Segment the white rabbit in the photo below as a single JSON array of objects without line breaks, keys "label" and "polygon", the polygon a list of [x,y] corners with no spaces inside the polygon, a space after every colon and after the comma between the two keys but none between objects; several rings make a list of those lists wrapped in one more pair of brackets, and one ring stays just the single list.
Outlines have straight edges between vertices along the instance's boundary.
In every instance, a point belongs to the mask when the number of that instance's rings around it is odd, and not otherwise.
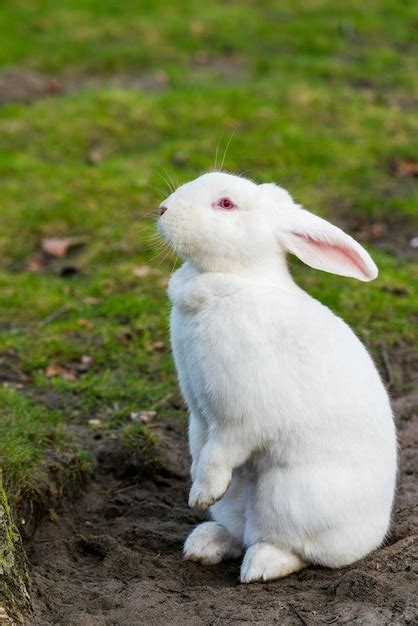
[{"label": "white rabbit", "polygon": [[396,476],[396,437],[389,399],[372,360],[363,345],[344,322],[294,283],[286,265],[286,252],[293,253],[311,267],[366,281],[376,278],[378,269],[366,251],[343,231],[295,204],[287,191],[273,184],[260,184],[226,173],[208,173],[174,191],[160,208],[159,231],[185,262],[171,277],[168,291],[172,303],[171,324],[172,346],[181,389],[190,411],[189,441],[192,458],[190,506],[210,510],[213,521],[200,524],[185,541],[184,558],[211,564],[245,553],[241,569],[241,582],[274,579],[299,570],[310,563],[339,568],[362,558],[382,543],[389,528]]}]

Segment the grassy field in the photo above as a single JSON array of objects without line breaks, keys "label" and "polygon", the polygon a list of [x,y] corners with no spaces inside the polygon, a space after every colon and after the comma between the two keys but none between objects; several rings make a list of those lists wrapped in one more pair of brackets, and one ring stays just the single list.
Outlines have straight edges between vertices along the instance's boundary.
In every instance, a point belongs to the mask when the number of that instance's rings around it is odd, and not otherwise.
[{"label": "grassy field", "polygon": [[[81,426],[107,435],[122,432],[128,442],[132,440],[131,412],[155,410],[162,417],[183,417],[168,347],[166,279],[176,260],[157,255],[148,241],[155,228],[153,216],[167,189],[166,177],[184,182],[213,166],[217,146],[222,155],[232,134],[224,165],[227,171],[245,172],[256,181],[278,181],[308,208],[345,227],[368,247],[381,269],[378,281],[366,285],[316,272],[292,262],[298,281],[348,321],[365,341],[389,379],[395,395],[412,386],[411,355],[417,343],[418,271],[408,242],[417,232],[418,179],[402,175],[399,163],[418,161],[418,85],[417,2],[382,1],[337,3],[326,0],[247,2],[149,2],[16,0],[0,7],[2,38],[0,59],[3,69],[42,73],[54,78],[56,93],[30,103],[10,102],[0,108],[0,172],[2,183],[0,202],[0,373],[5,384],[1,387],[0,458],[10,493],[18,500],[26,484],[50,463],[49,450],[74,451],[81,464],[87,464],[77,433]],[[57,237],[81,237],[80,244],[58,259],[42,251],[42,241]]]}]

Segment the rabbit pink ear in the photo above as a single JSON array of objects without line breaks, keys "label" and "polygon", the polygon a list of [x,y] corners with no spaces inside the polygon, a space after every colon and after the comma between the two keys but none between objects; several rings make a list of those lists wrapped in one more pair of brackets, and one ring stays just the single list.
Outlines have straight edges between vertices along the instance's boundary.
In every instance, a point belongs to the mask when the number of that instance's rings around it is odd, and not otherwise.
[{"label": "rabbit pink ear", "polygon": [[280,238],[287,250],[295,255],[305,263],[313,268],[344,276],[356,278],[362,281],[369,281],[375,279],[378,274],[378,269],[368,253],[359,243],[340,229],[321,218],[303,209],[296,208],[292,215],[292,224],[290,228],[280,233]]}]

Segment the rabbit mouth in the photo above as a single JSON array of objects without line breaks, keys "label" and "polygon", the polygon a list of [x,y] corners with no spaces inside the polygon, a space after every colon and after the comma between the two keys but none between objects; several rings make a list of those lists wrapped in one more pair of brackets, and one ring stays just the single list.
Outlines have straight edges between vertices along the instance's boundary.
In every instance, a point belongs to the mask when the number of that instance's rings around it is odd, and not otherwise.
[{"label": "rabbit mouth", "polygon": [[174,228],[165,221],[162,216],[158,219],[157,228],[159,233],[174,252],[182,257],[190,257],[193,251],[188,249],[191,247],[187,245],[184,236],[183,229],[177,226]]}]

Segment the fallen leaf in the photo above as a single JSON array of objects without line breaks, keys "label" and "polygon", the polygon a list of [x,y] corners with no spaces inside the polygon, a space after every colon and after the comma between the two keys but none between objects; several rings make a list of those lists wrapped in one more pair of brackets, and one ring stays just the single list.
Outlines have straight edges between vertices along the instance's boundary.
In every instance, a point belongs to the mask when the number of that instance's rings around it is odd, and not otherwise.
[{"label": "fallen leaf", "polygon": [[157,342],[152,343],[150,347],[152,351],[160,352],[164,352],[166,348],[166,343],[163,341],[157,341]]},{"label": "fallen leaf", "polygon": [[61,93],[63,89],[63,85],[58,79],[54,78],[49,78],[48,81],[47,87],[49,93],[54,94]]},{"label": "fallen leaf", "polygon": [[399,178],[403,178],[413,176],[418,176],[418,162],[407,159],[398,159],[395,164],[395,176]]},{"label": "fallen leaf", "polygon": [[86,160],[88,164],[92,165],[96,165],[102,161],[104,156],[102,150],[99,148],[91,148],[88,152],[86,156]]},{"label": "fallen leaf", "polygon": [[154,78],[155,82],[161,86],[163,86],[167,85],[168,81],[168,77],[165,71],[161,70],[160,70],[156,72],[155,71]]},{"label": "fallen leaf", "polygon": [[88,242],[86,237],[53,237],[51,238],[46,238],[41,241],[41,247],[43,252],[48,255],[54,258],[61,258],[67,255],[72,248],[84,245]]},{"label": "fallen leaf", "polygon": [[78,321],[78,325],[81,327],[91,328],[93,325],[91,321],[83,318],[80,318]]},{"label": "fallen leaf", "polygon": [[156,411],[150,410],[148,411],[132,412],[130,415],[131,420],[136,423],[147,423],[153,420],[157,414]]},{"label": "fallen leaf", "polygon": [[410,293],[407,288],[401,286],[383,285],[381,288],[382,291],[398,296],[406,296]]},{"label": "fallen leaf", "polygon": [[188,154],[186,152],[180,151],[176,153],[171,157],[171,162],[175,165],[182,165],[186,162],[188,158]]},{"label": "fallen leaf", "polygon": [[133,268],[132,272],[136,277],[141,278],[148,276],[151,272],[151,267],[150,267],[146,265],[142,265],[144,266],[140,266]]},{"label": "fallen leaf", "polygon": [[130,329],[122,329],[118,332],[117,336],[120,341],[125,344],[127,344],[132,340],[134,335]]},{"label": "fallen leaf", "polygon": [[384,233],[386,229],[386,225],[384,223],[380,222],[376,222],[370,225],[370,237],[374,239],[380,238]]},{"label": "fallen leaf", "polygon": [[74,372],[67,368],[59,365],[49,365],[46,370],[46,374],[47,378],[59,377],[67,381],[76,381],[76,376]]},{"label": "fallen leaf", "polygon": [[194,35],[200,35],[204,32],[205,28],[203,23],[199,21],[194,21],[189,24],[189,28],[190,32]]},{"label": "fallen leaf", "polygon": [[71,368],[74,370],[79,373],[83,373],[85,372],[90,368],[93,363],[93,359],[91,356],[87,355],[83,355],[80,360],[81,361],[71,363]]},{"label": "fallen leaf", "polygon": [[29,257],[27,261],[27,270],[30,272],[36,273],[44,271],[43,270],[43,266],[42,261],[39,255],[35,255],[30,257]]}]

